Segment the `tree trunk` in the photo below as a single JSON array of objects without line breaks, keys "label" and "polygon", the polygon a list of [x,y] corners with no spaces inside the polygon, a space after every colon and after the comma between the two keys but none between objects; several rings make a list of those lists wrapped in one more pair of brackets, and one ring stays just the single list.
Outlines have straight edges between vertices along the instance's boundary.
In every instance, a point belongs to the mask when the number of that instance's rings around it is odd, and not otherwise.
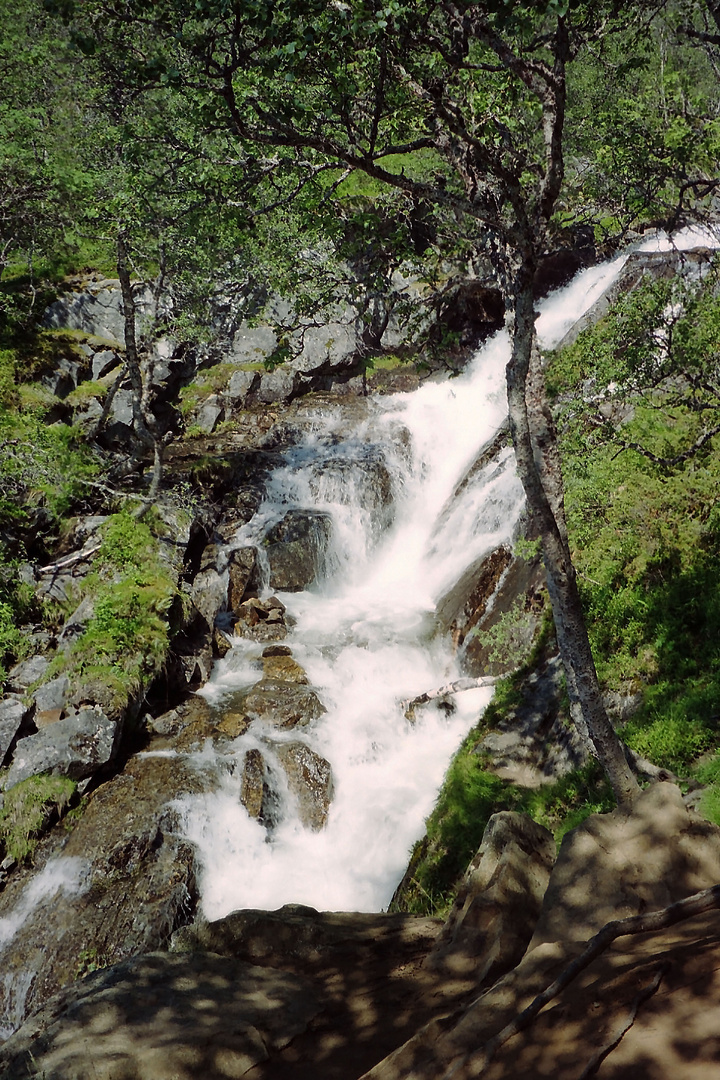
[{"label": "tree trunk", "polygon": [[138,514],[142,515],[157,497],[162,479],[164,459],[164,444],[155,431],[155,424],[150,412],[150,388],[148,379],[143,379],[143,375],[136,335],[136,307],[128,265],[128,252],[124,235],[120,232],[117,243],[117,267],[123,302],[124,317],[125,361],[132,388],[133,424],[140,443],[131,458],[131,466],[142,457],[145,449],[151,449],[153,454],[153,473],[147,497]]},{"label": "tree trunk", "polygon": [[[549,594],[560,652],[566,674],[572,714],[582,734],[588,736],[607,775],[619,805],[631,803],[639,791],[638,784],[630,769],[618,737],[609,721],[604,706],[591,651],[575,574],[570,555],[564,518],[562,476],[554,431],[538,382],[541,377],[538,365],[533,291],[534,259],[528,256],[516,276],[512,355],[507,367],[507,386],[510,422],[518,469],[535,527],[542,541]],[[531,378],[531,363],[535,353],[536,363]]]}]

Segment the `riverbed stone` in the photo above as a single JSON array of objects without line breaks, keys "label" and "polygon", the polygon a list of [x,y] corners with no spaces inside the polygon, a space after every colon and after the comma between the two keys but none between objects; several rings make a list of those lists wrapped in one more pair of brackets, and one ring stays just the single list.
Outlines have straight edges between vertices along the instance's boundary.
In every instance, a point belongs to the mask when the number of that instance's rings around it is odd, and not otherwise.
[{"label": "riverbed stone", "polygon": [[287,628],[285,618],[285,607],[279,599],[273,596],[265,600],[253,597],[243,602],[237,610],[237,619],[234,630],[236,635],[258,641],[276,641],[284,639],[287,633]]},{"label": "riverbed stone", "polygon": [[328,761],[301,741],[292,742],[276,744],[275,751],[287,777],[289,790],[296,800],[299,819],[305,827],[317,831],[325,826],[334,789],[332,769]]},{"label": "riverbed stone", "polygon": [[323,715],[326,711],[315,691],[308,686],[272,679],[262,679],[242,697],[238,713],[252,721],[258,721],[281,730],[287,730],[306,726]]},{"label": "riverbed stone", "polygon": [[248,813],[251,818],[258,820],[262,817],[264,789],[265,783],[264,778],[265,772],[263,755],[256,747],[246,752],[244,759],[240,798]]},{"label": "riverbed stone", "polygon": [[321,571],[331,537],[332,527],[330,516],[322,511],[293,509],[287,512],[282,519],[269,529],[264,540],[270,571],[270,588],[286,591],[301,591],[313,583]]},{"label": "riverbed stone", "polygon": [[302,684],[308,684],[309,680],[307,674],[302,666],[289,655],[273,655],[269,656],[263,655],[263,678]]}]

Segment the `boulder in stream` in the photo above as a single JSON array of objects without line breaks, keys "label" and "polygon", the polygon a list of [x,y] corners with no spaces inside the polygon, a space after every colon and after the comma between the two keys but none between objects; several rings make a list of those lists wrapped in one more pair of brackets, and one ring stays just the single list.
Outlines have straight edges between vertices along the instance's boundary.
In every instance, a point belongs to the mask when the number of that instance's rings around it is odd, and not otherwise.
[{"label": "boulder in stream", "polygon": [[322,570],[331,535],[332,525],[330,516],[322,511],[294,509],[287,512],[282,519],[269,529],[264,540],[270,571],[270,588],[286,591],[301,591],[314,582]]},{"label": "boulder in stream", "polygon": [[285,607],[277,597],[273,597],[263,600],[252,597],[242,603],[237,611],[237,620],[235,626],[235,635],[263,642],[279,641],[285,638],[287,631],[285,616]]},{"label": "boulder in stream", "polygon": [[243,765],[243,770],[240,799],[251,818],[258,820],[262,818],[265,787],[265,770],[263,757],[259,749],[253,748],[246,753]]},{"label": "boulder in stream", "polygon": [[237,713],[251,721],[258,721],[274,728],[285,730],[306,726],[324,714],[326,710],[314,690],[303,684],[291,683],[276,679],[262,679],[242,697]]},{"label": "boulder in stream", "polygon": [[326,823],[334,787],[331,767],[328,761],[301,741],[275,744],[275,752],[286,774],[290,792],[296,801],[298,816],[304,826],[315,831],[322,829]]}]

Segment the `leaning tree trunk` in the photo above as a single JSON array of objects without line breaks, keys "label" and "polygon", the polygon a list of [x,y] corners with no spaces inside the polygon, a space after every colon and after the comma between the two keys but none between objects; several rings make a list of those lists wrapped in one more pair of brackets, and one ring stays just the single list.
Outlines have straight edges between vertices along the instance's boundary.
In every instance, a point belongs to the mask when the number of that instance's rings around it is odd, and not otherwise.
[{"label": "leaning tree trunk", "polygon": [[524,488],[530,512],[542,542],[549,594],[560,652],[566,674],[572,713],[583,734],[587,733],[620,805],[630,803],[640,789],[626,759],[621,742],[608,720],[598,681],[568,543],[564,519],[560,463],[552,427],[542,415],[542,402],[537,400],[537,389],[530,378],[532,357],[536,346],[533,282],[534,265],[528,260],[519,271],[516,282],[512,355],[507,367],[507,386],[510,423],[519,475]]},{"label": "leaning tree trunk", "polygon": [[155,424],[149,408],[149,386],[143,377],[136,334],[136,307],[128,264],[128,252],[125,237],[120,232],[117,243],[117,267],[123,301],[125,349],[125,362],[131,384],[134,427],[139,444],[131,459],[131,465],[142,457],[145,449],[151,449],[153,456],[153,470],[149,491],[140,513],[144,512],[156,498],[162,481],[164,458],[164,443],[155,430]]}]

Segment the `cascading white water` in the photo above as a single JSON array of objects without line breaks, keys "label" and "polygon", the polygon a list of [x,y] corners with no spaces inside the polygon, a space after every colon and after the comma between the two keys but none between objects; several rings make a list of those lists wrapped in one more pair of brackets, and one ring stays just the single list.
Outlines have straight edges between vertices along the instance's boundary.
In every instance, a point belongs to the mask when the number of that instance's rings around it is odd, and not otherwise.
[{"label": "cascading white water", "polygon": [[[511,538],[524,502],[509,448],[459,486],[471,465],[503,424],[506,414],[504,371],[509,355],[509,336],[503,330],[481,349],[463,376],[381,401],[374,415],[340,440],[330,417],[326,432],[316,431],[292,451],[268,484],[267,497],[254,520],[237,535],[236,545],[253,544],[289,507],[310,507],[331,513],[334,525],[334,548],[325,580],[304,593],[281,595],[296,623],[288,642],[328,710],[302,737],[332,765],[336,791],[324,830],[309,832],[289,813],[271,833],[247,815],[239,799],[241,768],[223,770],[219,791],[181,801],[183,830],[199,851],[203,913],[211,920],[241,907],[275,908],[292,901],[330,910],[380,910],[387,905],[407,863],[409,849],[421,833],[451,756],[488,701],[492,691],[478,688],[457,695],[455,713],[427,706],[411,727],[398,703],[454,679],[458,673],[450,642],[436,631],[433,615],[438,600],[474,561]],[[540,305],[538,328],[542,344],[551,348],[615,279],[628,255],[587,271]],[[212,704],[231,708],[232,695],[256,682],[259,645],[239,640],[202,692]],[[391,480],[395,518],[389,528],[383,518],[381,497],[368,492],[367,466],[383,454]],[[240,764],[248,748],[260,748],[273,766],[267,733],[254,727],[225,753],[225,765]],[[689,230],[674,239],[674,246],[692,247],[708,238]],[[671,245],[653,236],[634,249],[657,250]],[[204,764],[218,756],[208,747],[203,755]],[[275,742],[297,737],[272,732]]]},{"label": "cascading white water", "polygon": [[[2,952],[10,944],[29,915],[45,904],[61,902],[60,897],[64,899],[82,893],[87,887],[89,863],[79,857],[58,857],[50,860],[40,872],[27,884],[11,914],[0,919],[0,973],[2,969]],[[8,1038],[24,1019],[27,994],[36,975],[32,965],[23,970],[0,974],[0,983],[5,1009],[0,1026],[0,1041]]]}]

